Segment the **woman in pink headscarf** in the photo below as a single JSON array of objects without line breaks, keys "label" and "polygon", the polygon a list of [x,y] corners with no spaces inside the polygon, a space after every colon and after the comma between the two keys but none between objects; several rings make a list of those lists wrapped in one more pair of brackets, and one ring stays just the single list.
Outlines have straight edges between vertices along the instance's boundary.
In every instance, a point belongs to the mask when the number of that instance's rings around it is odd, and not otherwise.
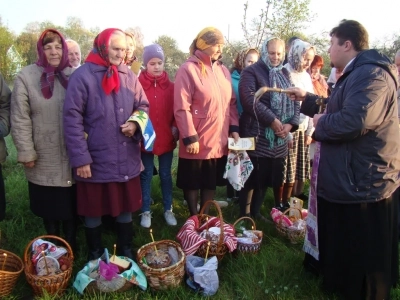
[{"label": "woman in pink headscarf", "polygon": [[24,165],[25,173],[28,183],[30,206],[33,213],[42,218],[48,235],[60,235],[60,220],[62,222],[65,238],[75,251],[75,241],[76,231],[75,226],[76,204],[75,189],[63,136],[62,111],[69,76],[73,70],[69,67],[68,54],[68,49],[62,34],[52,28],[43,32],[39,38],[37,45],[37,50],[39,57],[37,62],[22,69],[15,79],[11,103],[12,136],[18,153],[17,160]]}]

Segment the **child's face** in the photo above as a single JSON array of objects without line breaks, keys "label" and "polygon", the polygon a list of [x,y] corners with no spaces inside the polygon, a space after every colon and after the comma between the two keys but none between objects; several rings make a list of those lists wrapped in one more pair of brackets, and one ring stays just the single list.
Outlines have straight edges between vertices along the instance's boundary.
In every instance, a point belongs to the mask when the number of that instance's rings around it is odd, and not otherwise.
[{"label": "child's face", "polygon": [[152,59],[148,61],[146,68],[148,72],[152,75],[156,77],[161,75],[163,73],[164,69],[164,63],[161,59],[157,58],[152,58]]}]

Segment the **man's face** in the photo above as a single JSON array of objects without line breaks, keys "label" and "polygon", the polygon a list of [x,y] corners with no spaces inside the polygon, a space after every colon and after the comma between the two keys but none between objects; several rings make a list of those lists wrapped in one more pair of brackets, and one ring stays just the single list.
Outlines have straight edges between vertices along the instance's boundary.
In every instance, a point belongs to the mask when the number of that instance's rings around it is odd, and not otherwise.
[{"label": "man's face", "polygon": [[339,46],[339,41],[337,37],[333,36],[331,37],[330,46],[328,52],[330,56],[331,64],[333,64],[336,68],[343,69],[344,69],[345,66],[343,61],[344,59],[343,55],[344,45],[346,44],[340,45]]},{"label": "man's face", "polygon": [[68,46],[68,56],[69,62],[72,67],[77,67],[80,65],[81,59],[81,53],[78,45],[70,44]]}]

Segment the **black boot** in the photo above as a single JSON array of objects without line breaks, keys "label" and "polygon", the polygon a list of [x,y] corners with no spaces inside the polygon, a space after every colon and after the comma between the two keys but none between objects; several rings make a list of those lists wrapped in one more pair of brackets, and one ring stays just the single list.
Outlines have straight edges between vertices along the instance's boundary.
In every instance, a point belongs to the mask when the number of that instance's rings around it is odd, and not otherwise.
[{"label": "black boot", "polygon": [[[57,220],[55,220],[43,219],[43,223],[46,230],[47,235],[51,235],[60,237],[60,222]],[[48,238],[47,237],[47,241],[59,246],[60,245],[60,241],[56,239]]]},{"label": "black boot", "polygon": [[63,221],[63,232],[66,240],[72,249],[74,256],[76,257],[77,252],[76,235],[76,223],[75,219],[70,219],[72,220]]},{"label": "black boot", "polygon": [[43,219],[43,223],[47,233],[47,235],[51,235],[60,236],[60,232],[59,221],[46,219]]},{"label": "black boot", "polygon": [[104,251],[101,240],[102,232],[102,226],[100,225],[97,227],[93,228],[85,227],[85,231],[88,248],[88,261],[93,260],[100,258]]},{"label": "black boot", "polygon": [[133,260],[133,256],[131,248],[132,248],[133,229],[132,225],[132,221],[128,223],[120,223],[118,222],[116,223],[117,227],[117,255],[121,256],[125,256]]}]

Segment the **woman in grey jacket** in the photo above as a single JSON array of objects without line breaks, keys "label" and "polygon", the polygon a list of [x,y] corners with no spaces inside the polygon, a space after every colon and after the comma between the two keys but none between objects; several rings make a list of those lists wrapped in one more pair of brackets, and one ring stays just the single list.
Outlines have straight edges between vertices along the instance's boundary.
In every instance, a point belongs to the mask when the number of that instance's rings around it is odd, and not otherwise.
[{"label": "woman in grey jacket", "polygon": [[73,69],[69,68],[68,49],[64,37],[57,31],[53,29],[43,31],[38,41],[37,46],[39,58],[37,62],[22,69],[15,79],[11,105],[11,121],[12,127],[11,132],[18,153],[17,160],[24,165],[29,190],[30,208],[34,214],[42,218],[48,235],[60,235],[59,221],[63,221],[63,229],[66,239],[75,251],[75,237],[76,195],[72,177],[71,169],[65,147],[62,122],[62,111],[68,79]]},{"label": "woman in grey jacket", "polygon": [[2,168],[1,164],[5,162],[7,154],[5,141],[3,137],[7,136],[10,130],[10,104],[11,92],[6,84],[4,78],[0,73],[0,221],[4,220],[5,216],[6,205],[5,198],[5,192],[4,183],[2,175]]}]

